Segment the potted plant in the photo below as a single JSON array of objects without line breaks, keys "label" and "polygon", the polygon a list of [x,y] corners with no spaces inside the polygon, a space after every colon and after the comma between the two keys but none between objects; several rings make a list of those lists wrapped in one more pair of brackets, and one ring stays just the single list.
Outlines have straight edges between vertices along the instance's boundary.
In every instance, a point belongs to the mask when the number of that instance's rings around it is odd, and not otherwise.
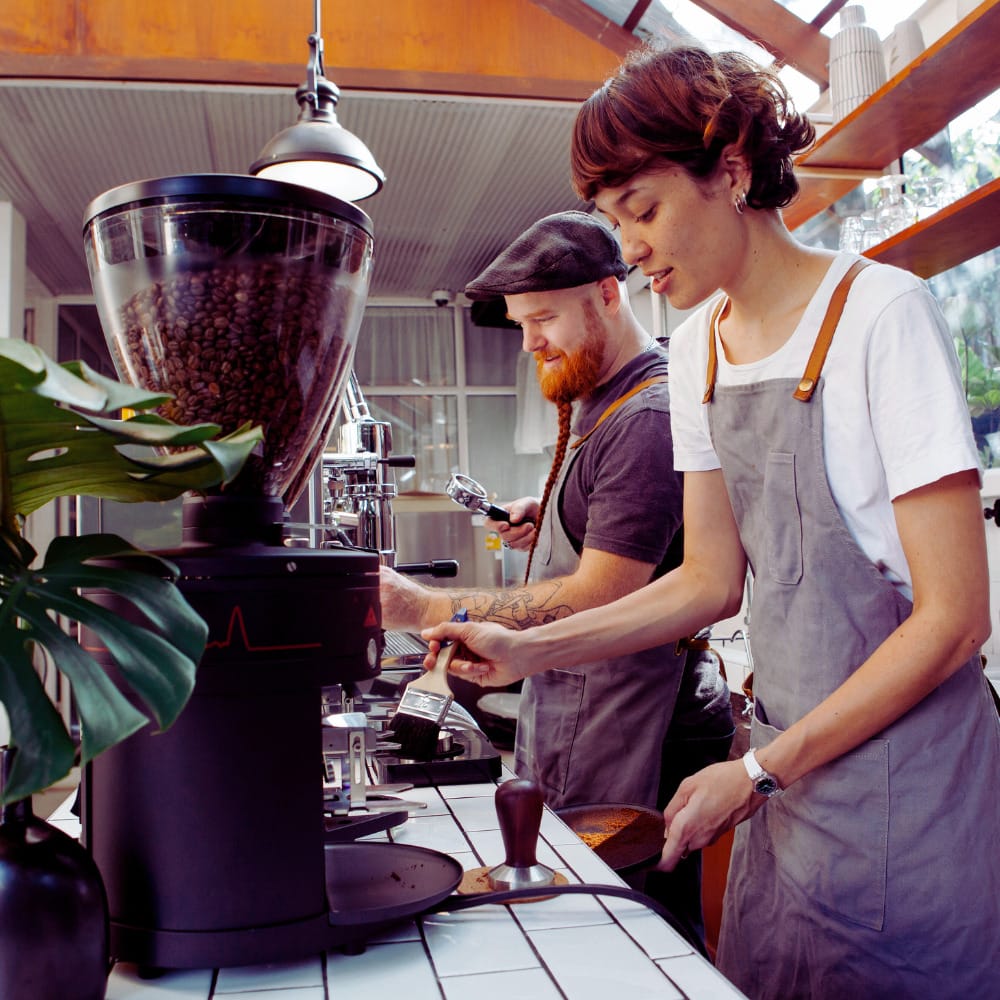
[{"label": "potted plant", "polygon": [[985,346],[993,363],[988,366],[966,341],[956,339],[964,387],[971,418],[976,421],[984,417],[989,419],[988,431],[997,430],[995,415],[1000,409],[1000,358],[996,349],[990,345]]},{"label": "potted plant", "polygon": [[[58,364],[37,348],[22,341],[0,340],[0,698],[9,716],[14,762],[0,795],[0,803],[15,802],[49,785],[149,723],[166,728],[176,719],[190,695],[207,636],[206,625],[175,586],[176,566],[138,550],[116,535],[100,534],[54,538],[41,562],[23,534],[24,518],[58,496],[85,495],[128,502],[171,499],[189,491],[205,490],[232,479],[263,434],[246,426],[221,438],[218,424],[177,425],[151,412],[169,398],[105,378],[81,362]],[[78,748],[43,687],[34,663],[37,648],[44,648],[71,687],[80,725]],[[148,716],[123,694],[95,659],[57,623],[56,615],[91,628],[109,649],[122,679],[148,709]],[[86,598],[87,587],[118,593],[140,611],[153,627],[127,622]],[[125,420],[118,415],[123,409],[135,413]],[[114,570],[101,562],[114,557]]]}]

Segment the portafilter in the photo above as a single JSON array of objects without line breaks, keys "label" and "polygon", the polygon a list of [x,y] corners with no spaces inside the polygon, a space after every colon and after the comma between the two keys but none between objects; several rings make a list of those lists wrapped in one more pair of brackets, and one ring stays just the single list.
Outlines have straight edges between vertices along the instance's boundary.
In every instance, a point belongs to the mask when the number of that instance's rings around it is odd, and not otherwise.
[{"label": "portafilter", "polygon": [[474,513],[481,513],[495,521],[504,521],[513,525],[518,525],[531,522],[527,519],[512,523],[510,512],[504,508],[492,503],[488,498],[487,492],[483,486],[471,477],[461,474],[453,474],[446,486],[446,493],[454,502]]}]

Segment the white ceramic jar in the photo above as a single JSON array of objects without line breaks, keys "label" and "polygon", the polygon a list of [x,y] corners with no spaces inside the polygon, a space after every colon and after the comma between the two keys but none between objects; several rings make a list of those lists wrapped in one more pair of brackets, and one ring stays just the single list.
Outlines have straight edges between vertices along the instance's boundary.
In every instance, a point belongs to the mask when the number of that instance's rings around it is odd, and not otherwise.
[{"label": "white ceramic jar", "polygon": [[885,62],[881,42],[877,31],[865,23],[865,9],[859,5],[850,5],[842,9],[840,16],[840,28],[830,41],[830,86],[833,122],[838,122],[858,106],[886,82]]},{"label": "white ceramic jar", "polygon": [[925,47],[919,22],[911,18],[898,23],[883,45],[884,54],[888,77],[891,78],[901,71],[911,63],[923,52]]}]

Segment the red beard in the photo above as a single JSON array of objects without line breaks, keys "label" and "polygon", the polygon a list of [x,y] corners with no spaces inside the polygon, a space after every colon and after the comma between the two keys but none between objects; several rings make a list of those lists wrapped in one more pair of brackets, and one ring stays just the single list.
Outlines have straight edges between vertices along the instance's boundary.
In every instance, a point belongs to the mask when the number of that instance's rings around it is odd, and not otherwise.
[{"label": "red beard", "polygon": [[545,358],[551,351],[546,353],[536,352],[535,356],[540,389],[544,397],[555,404],[568,403],[589,393],[597,386],[604,360],[605,334],[596,311],[591,303],[584,303],[584,320],[586,335],[582,345],[571,353],[558,351],[561,362],[553,371],[545,369]]}]

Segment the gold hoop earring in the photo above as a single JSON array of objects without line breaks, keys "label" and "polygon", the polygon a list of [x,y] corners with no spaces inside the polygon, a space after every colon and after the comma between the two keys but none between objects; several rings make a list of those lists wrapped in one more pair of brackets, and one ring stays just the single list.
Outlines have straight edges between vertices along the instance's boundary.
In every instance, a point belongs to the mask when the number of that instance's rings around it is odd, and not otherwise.
[{"label": "gold hoop earring", "polygon": [[743,215],[747,205],[746,193],[741,192],[736,197],[733,204],[736,212],[740,215]]}]

